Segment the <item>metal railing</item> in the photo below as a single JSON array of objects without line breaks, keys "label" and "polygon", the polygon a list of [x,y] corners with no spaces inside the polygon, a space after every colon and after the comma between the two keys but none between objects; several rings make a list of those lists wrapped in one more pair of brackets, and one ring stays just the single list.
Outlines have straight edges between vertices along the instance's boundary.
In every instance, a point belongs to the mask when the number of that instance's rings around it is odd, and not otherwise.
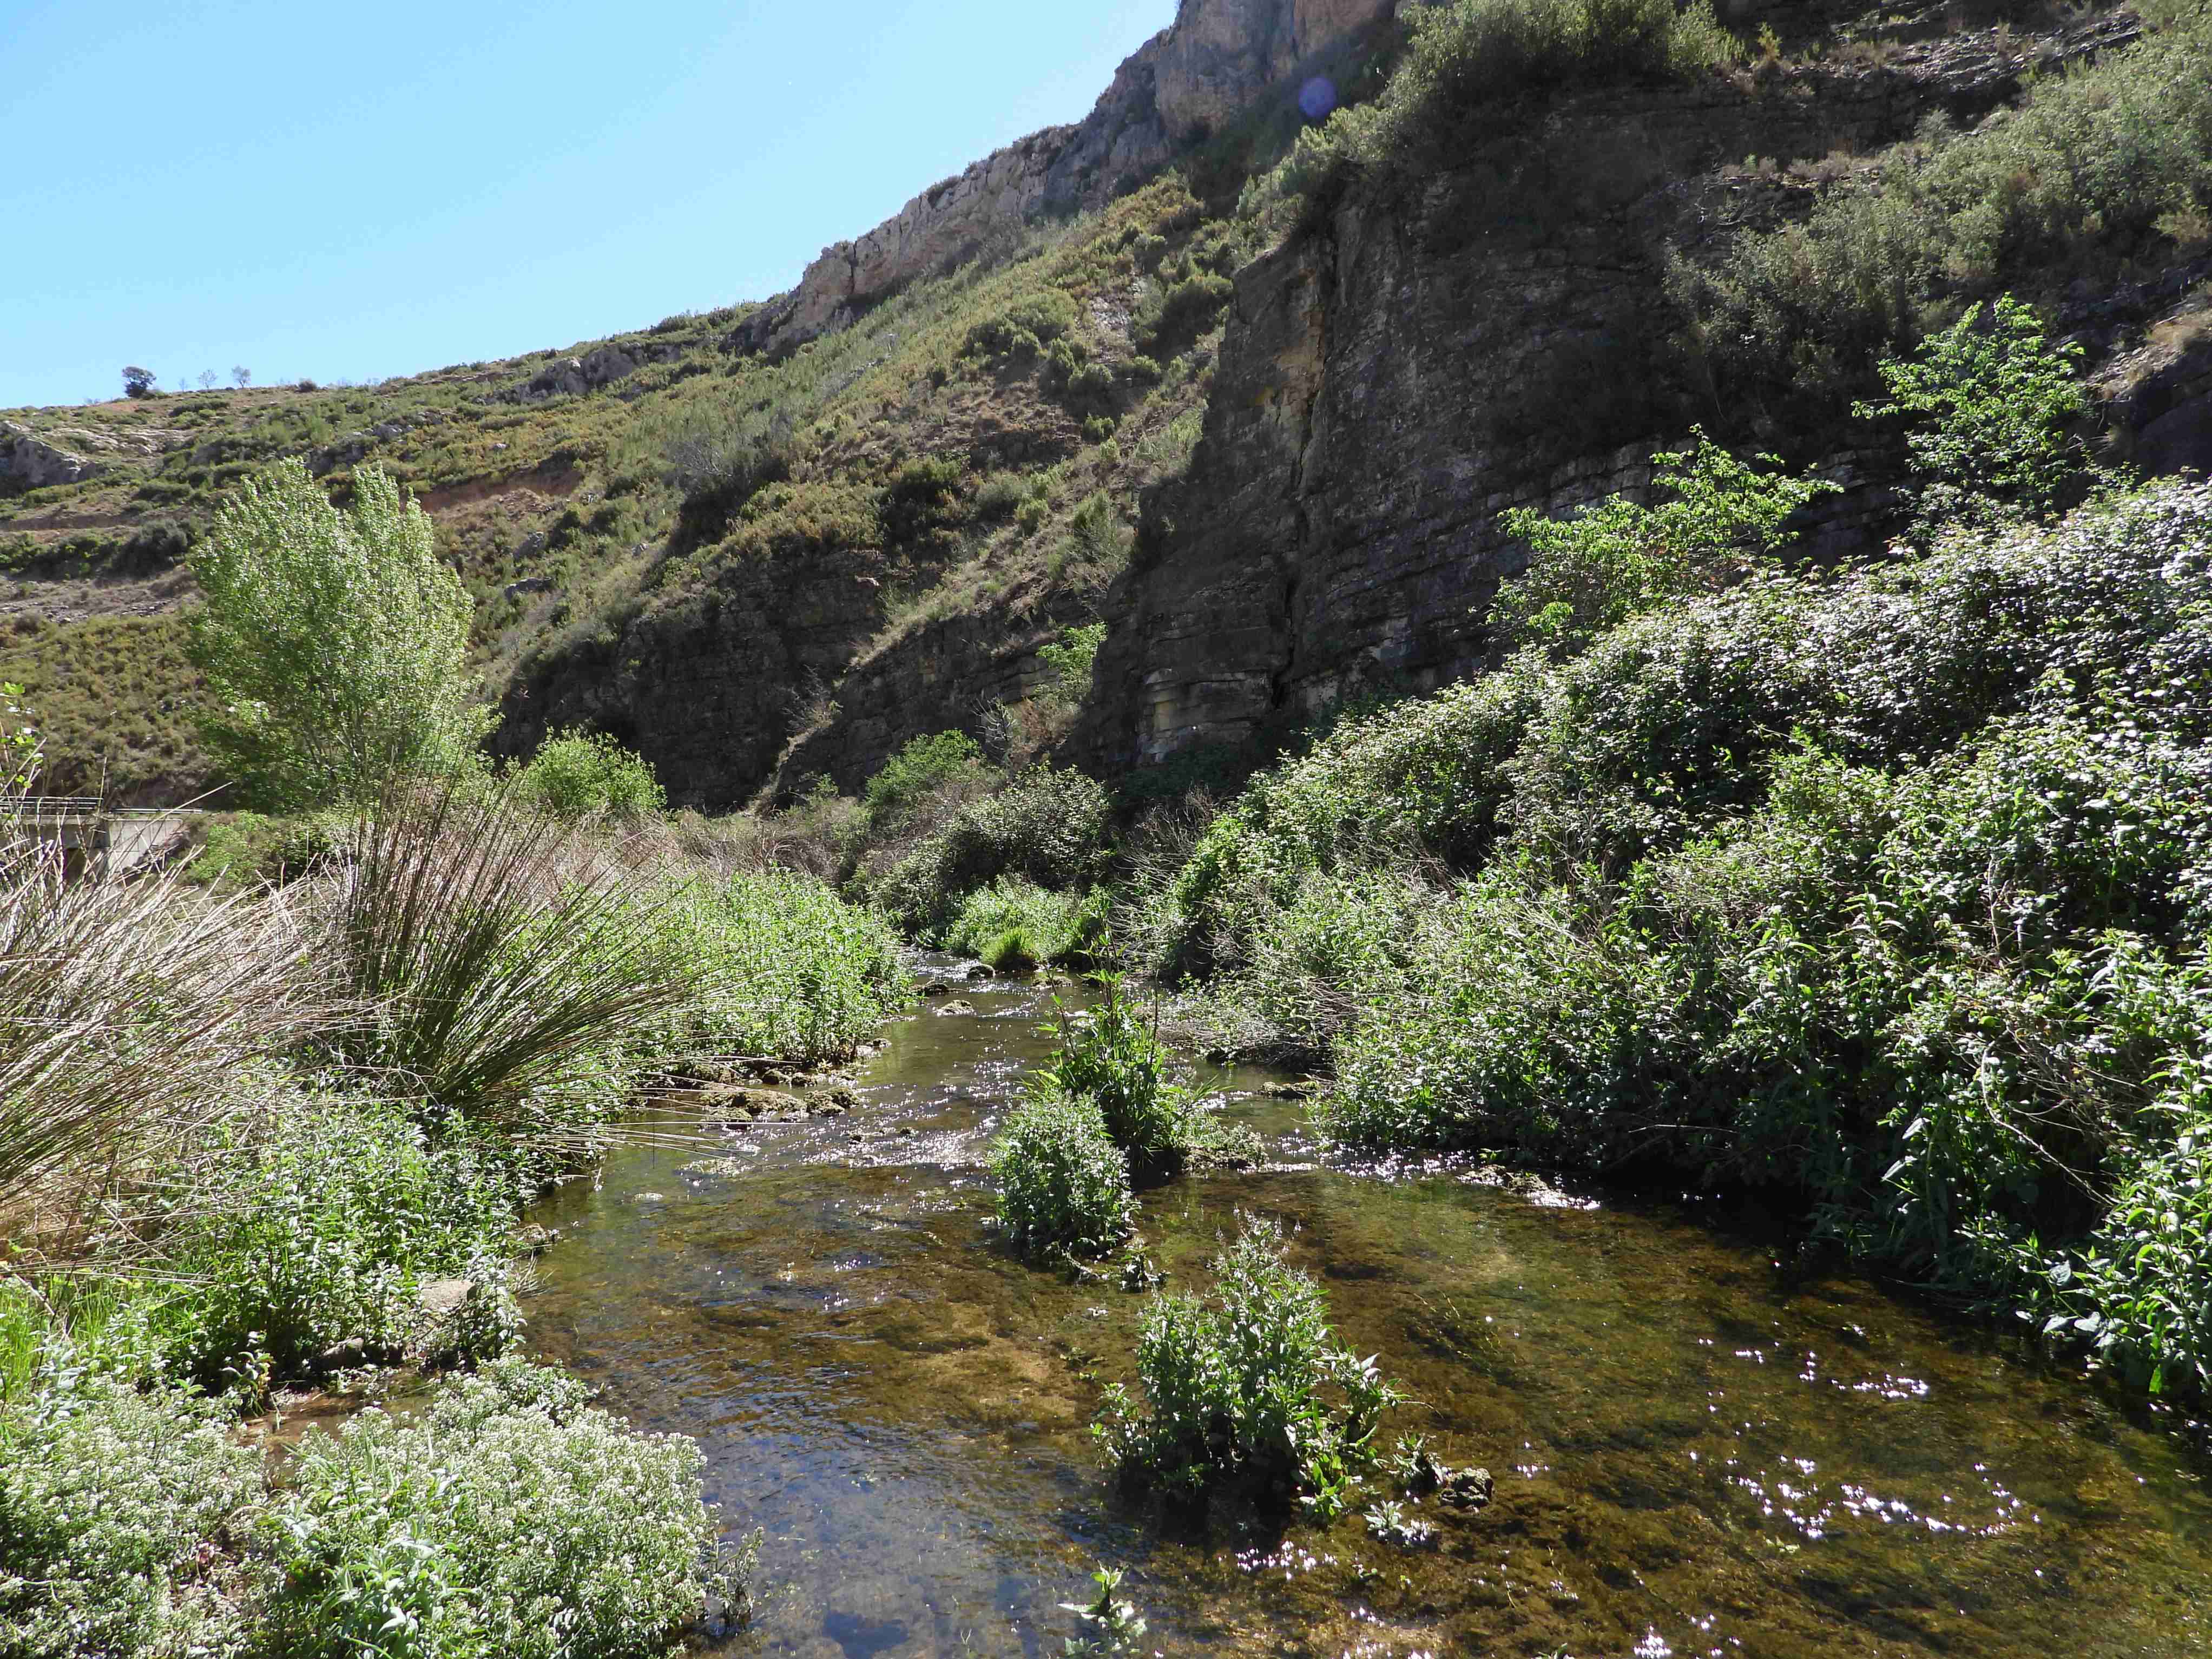
[{"label": "metal railing", "polygon": [[0,818],[33,824],[46,823],[55,823],[99,817],[105,812],[104,802],[100,797],[23,797],[12,799],[0,798]]}]

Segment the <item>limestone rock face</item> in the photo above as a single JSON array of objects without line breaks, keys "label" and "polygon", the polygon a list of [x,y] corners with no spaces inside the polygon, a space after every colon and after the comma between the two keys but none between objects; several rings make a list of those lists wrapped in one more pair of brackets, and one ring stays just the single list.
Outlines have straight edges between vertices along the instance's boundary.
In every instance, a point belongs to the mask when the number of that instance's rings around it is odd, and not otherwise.
[{"label": "limestone rock face", "polygon": [[1302,60],[1370,23],[1394,15],[1397,0],[1184,0],[1175,24],[1161,41],[1156,97],[1161,118],[1170,139],[1179,143],[1200,136],[1244,112],[1256,91],[1285,80]]},{"label": "limestone rock face", "polygon": [[105,470],[100,465],[36,436],[27,428],[15,423],[0,422],[0,478],[20,489],[36,489],[53,485],[75,483],[96,476]]},{"label": "limestone rock face", "polygon": [[808,269],[796,289],[766,304],[738,325],[730,343],[744,352],[784,349],[839,328],[912,283],[1009,245],[1040,216],[1093,209],[1169,161],[1182,146],[1248,108],[1306,58],[1393,14],[1396,0],[1183,0],[1175,22],[1123,64],[1109,89],[1085,122],[1032,134],[915,198],[893,219],[857,240],[832,246]]},{"label": "limestone rock face", "polygon": [[[1346,697],[1428,690],[1481,672],[1492,653],[1482,623],[1499,585],[1524,568],[1528,552],[1498,527],[1507,508],[1561,513],[1615,491],[1638,496],[1650,485],[1649,456],[1711,419],[1709,397],[1674,341],[1663,285],[1668,249],[1722,246],[1741,223],[1772,222],[1779,193],[1727,164],[1739,155],[1820,156],[1839,145],[1863,155],[1907,135],[1930,106],[1975,118],[2011,87],[2009,64],[1960,43],[1929,47],[1929,61],[1808,76],[1801,96],[1747,98],[1722,81],[1595,94],[1559,103],[1539,128],[1495,140],[1416,201],[1387,209],[1352,198],[1322,230],[1263,256],[1239,271],[1201,440],[1188,474],[1149,495],[1135,557],[1103,607],[1110,629],[1070,757],[1103,776],[1184,751],[1265,741]],[[1898,468],[1838,453],[1819,468],[1840,485],[1798,525],[1816,558],[1879,553]],[[2211,348],[2146,366],[2136,383],[2146,450],[2165,465],[2212,444],[2197,392]]]}]

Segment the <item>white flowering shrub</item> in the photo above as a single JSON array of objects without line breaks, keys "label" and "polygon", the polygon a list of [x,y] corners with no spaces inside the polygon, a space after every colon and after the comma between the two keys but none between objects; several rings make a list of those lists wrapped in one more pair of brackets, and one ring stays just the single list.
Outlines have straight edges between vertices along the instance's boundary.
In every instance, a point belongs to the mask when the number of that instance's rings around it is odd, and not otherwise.
[{"label": "white flowering shrub", "polygon": [[349,1659],[370,1651],[391,1659],[611,1659],[665,1653],[702,1615],[715,1532],[702,1497],[699,1449],[688,1437],[638,1433],[586,1403],[583,1386],[553,1371],[510,1360],[450,1386],[426,1413],[409,1419],[372,1410],[350,1421],[336,1437],[311,1434],[288,1471],[291,1486],[260,1528],[260,1540],[282,1573],[269,1607],[271,1630],[283,1652],[306,1659]]},{"label": "white flowering shrub", "polygon": [[28,1402],[0,1411],[0,1650],[15,1659],[216,1651],[240,1627],[235,1572],[220,1543],[262,1492],[260,1453],[237,1443],[213,1408],[173,1389],[146,1392],[110,1377],[68,1377]]}]

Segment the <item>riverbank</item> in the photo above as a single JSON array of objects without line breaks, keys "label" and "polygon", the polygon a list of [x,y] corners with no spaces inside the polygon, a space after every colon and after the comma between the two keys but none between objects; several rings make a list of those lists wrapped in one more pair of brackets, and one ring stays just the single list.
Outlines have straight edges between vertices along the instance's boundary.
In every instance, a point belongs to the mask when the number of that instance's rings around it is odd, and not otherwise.
[{"label": "riverbank", "polygon": [[[522,1360],[518,1297],[553,1235],[521,1219],[524,1203],[593,1169],[650,1102],[689,1125],[650,1133],[703,1144],[705,1114],[668,1077],[723,1095],[723,1117],[750,1116],[738,1088],[692,1075],[779,1062],[799,1073],[854,1057],[907,984],[888,932],[809,878],[771,871],[710,872],[653,843],[544,819],[495,792],[402,793],[328,830],[318,866],[286,884],[211,900],[171,871],[139,882],[75,878],[39,848],[8,872],[7,1010],[24,1030],[70,1035],[30,1069],[20,1042],[0,1138],[10,1196],[0,1338],[0,1650],[40,1656],[208,1652],[611,1655],[658,1651],[747,1615],[750,1556],[716,1531],[689,1438],[643,1433],[595,1407],[572,1378]],[[287,1407],[340,1425],[287,1433]]]}]

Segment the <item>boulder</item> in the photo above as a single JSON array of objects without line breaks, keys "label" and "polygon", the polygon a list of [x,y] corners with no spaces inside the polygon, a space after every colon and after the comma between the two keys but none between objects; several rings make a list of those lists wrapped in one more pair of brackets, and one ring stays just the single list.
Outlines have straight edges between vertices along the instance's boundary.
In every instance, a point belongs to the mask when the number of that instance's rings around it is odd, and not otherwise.
[{"label": "boulder", "polygon": [[439,1319],[451,1318],[465,1307],[478,1289],[476,1282],[465,1277],[429,1280],[418,1289],[417,1302],[424,1311]]}]

